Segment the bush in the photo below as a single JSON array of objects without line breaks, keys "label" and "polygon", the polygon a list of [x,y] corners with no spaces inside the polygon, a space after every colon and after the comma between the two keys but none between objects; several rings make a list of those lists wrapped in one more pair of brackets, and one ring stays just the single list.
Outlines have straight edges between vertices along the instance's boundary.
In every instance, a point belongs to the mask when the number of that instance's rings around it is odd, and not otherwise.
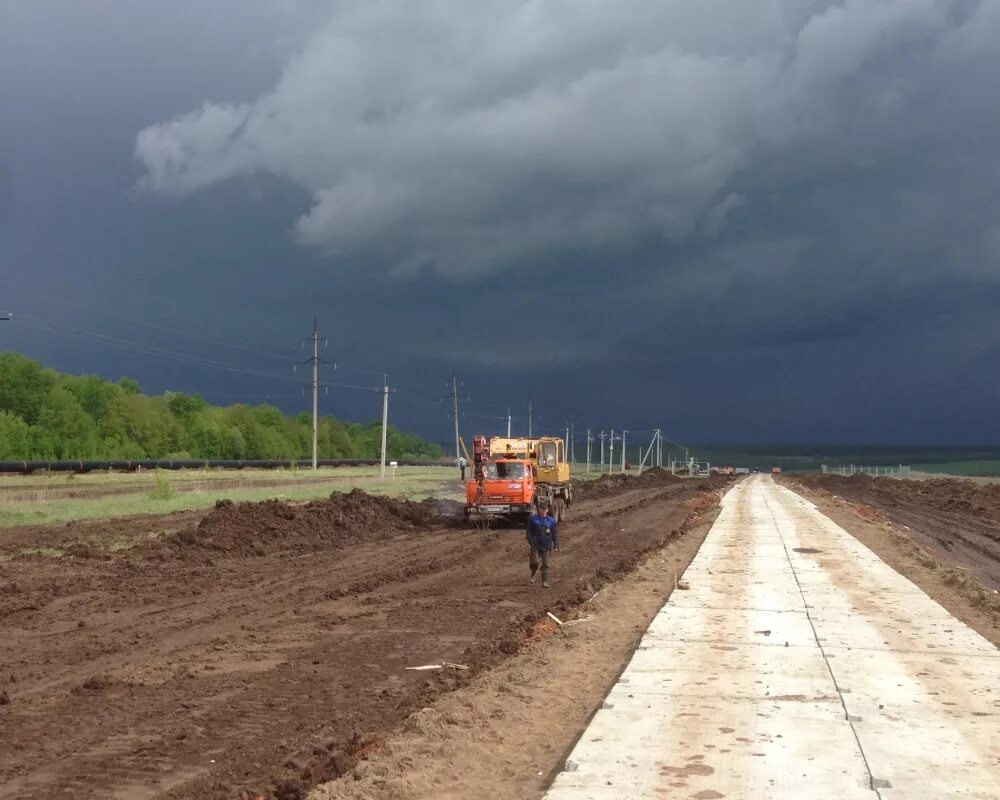
[{"label": "bush", "polygon": [[161,470],[157,470],[155,476],[155,483],[153,488],[149,494],[150,498],[156,500],[170,500],[174,495],[174,491],[170,482],[165,472]]}]

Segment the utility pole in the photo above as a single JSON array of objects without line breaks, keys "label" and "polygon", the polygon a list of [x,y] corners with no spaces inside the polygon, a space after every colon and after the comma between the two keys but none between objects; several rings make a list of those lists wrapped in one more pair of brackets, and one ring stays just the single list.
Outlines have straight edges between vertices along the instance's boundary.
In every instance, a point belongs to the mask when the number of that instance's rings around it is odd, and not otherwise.
[{"label": "utility pole", "polygon": [[570,423],[566,422],[564,446],[563,460],[568,462],[569,458],[568,458],[570,435]]},{"label": "utility pole", "polygon": [[[318,346],[320,338],[318,334],[318,322],[315,316],[312,336],[303,340],[303,344],[312,342],[312,357],[303,362],[312,366],[312,378],[311,382],[312,390],[312,470],[318,470],[318,390],[319,386],[318,377],[318,369],[321,362],[318,355]],[[324,346],[329,341],[324,337]]]},{"label": "utility pole", "polygon": [[510,408],[508,406],[507,413],[507,438],[511,438],[511,420],[512,420]]},{"label": "utility pole", "polygon": [[570,421],[569,456],[570,463],[575,464],[575,421],[571,420]]},{"label": "utility pole", "polygon": [[532,438],[532,424],[533,402],[532,398],[529,395],[528,404],[528,439]]},{"label": "utility pole", "polygon": [[452,386],[453,416],[454,420],[455,447],[456,457],[456,466],[461,456],[459,446],[459,428],[457,378],[453,371]]},{"label": "utility pole", "polygon": [[592,441],[591,430],[587,427],[586,442],[586,470],[588,474],[590,473],[591,463],[591,447]]},{"label": "utility pole", "polygon": [[609,439],[609,474],[613,473],[614,461],[614,443],[615,437],[613,428],[611,429]]},{"label": "utility pole", "polygon": [[383,375],[383,401],[381,443],[381,456],[380,479],[384,480],[386,471],[387,445],[387,427],[388,411],[389,389],[387,382],[387,375]]},{"label": "utility pole", "polygon": [[605,460],[605,433],[602,429],[599,435],[600,445],[600,474],[603,474],[604,470]]},{"label": "utility pole", "polygon": [[621,439],[622,444],[621,451],[621,471],[624,475],[625,470],[626,450],[626,436],[628,431],[623,429]]}]

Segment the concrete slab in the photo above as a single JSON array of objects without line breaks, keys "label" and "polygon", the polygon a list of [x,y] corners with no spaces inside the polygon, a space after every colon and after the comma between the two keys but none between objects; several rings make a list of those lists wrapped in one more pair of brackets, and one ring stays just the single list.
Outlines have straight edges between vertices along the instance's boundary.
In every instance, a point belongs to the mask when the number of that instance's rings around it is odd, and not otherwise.
[{"label": "concrete slab", "polygon": [[546,796],[552,800],[689,797],[700,798],[1000,798],[1000,651],[954,618],[810,504],[762,475],[733,488],[700,553],[682,577],[691,588],[676,592],[652,622],[634,656]]},{"label": "concrete slab", "polygon": [[616,698],[651,694],[724,697],[763,700],[779,697],[817,697],[836,696],[836,689],[826,662],[815,648],[779,648],[762,645],[733,646],[713,643],[692,642],[679,644],[671,648],[673,658],[664,660],[661,648],[651,648],[636,652],[627,673],[608,695],[608,702],[614,703]]},{"label": "concrete slab", "polygon": [[[591,788],[616,788],[619,798],[674,797],[781,798],[874,798],[861,755],[838,702],[751,701],[728,698],[669,699],[666,704],[647,707],[632,705],[599,711],[568,761],[569,770],[559,774],[547,798],[586,798]],[[624,739],[629,743],[625,749],[617,745]]]},{"label": "concrete slab", "polygon": [[1000,654],[992,644],[964,625],[957,625],[949,618],[907,615],[905,623],[901,617],[887,613],[882,615],[878,624],[871,622],[869,616],[859,611],[826,613],[821,605],[810,615],[819,641],[829,648],[884,650],[953,654],[985,655],[1000,659]]},{"label": "concrete slab", "polygon": [[669,606],[654,618],[644,638],[650,640],[680,640],[719,641],[731,644],[768,644],[776,646],[815,646],[815,636],[804,610],[784,612],[755,608],[752,598],[745,596],[752,605],[748,608],[722,609]]}]

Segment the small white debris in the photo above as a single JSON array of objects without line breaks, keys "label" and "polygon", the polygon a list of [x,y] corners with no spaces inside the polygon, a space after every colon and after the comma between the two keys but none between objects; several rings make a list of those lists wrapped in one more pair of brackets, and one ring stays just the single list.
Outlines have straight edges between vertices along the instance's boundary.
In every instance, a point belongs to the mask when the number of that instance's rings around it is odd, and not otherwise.
[{"label": "small white debris", "polygon": [[550,612],[547,612],[547,616],[549,617],[559,625],[559,626],[563,626],[564,624],[560,619]]}]

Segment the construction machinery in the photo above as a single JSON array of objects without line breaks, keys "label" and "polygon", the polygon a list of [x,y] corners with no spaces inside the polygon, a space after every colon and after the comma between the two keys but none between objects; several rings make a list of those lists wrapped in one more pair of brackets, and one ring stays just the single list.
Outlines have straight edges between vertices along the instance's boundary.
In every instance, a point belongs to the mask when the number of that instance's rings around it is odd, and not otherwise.
[{"label": "construction machinery", "polygon": [[475,436],[473,440],[472,462],[473,475],[466,485],[467,497],[466,518],[472,520],[506,519],[515,522],[525,522],[533,511],[537,500],[542,497],[549,500],[552,515],[557,522],[562,520],[572,500],[572,488],[564,441],[556,437],[520,438]]}]

